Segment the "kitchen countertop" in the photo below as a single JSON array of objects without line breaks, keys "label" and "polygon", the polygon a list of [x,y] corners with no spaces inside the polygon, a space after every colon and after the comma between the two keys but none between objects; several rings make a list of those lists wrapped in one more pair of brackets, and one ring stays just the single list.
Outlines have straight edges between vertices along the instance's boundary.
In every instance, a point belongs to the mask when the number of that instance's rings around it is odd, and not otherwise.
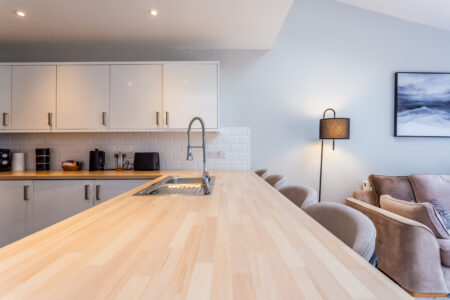
[{"label": "kitchen countertop", "polygon": [[71,179],[151,179],[162,174],[167,173],[167,171],[135,171],[131,170],[121,171],[110,170],[102,171],[64,171],[18,171],[0,172],[0,180],[28,180]]},{"label": "kitchen countertop", "polygon": [[[31,235],[0,249],[0,298],[79,299],[107,298],[130,299],[138,298],[153,299],[373,299],[412,299],[406,292],[360,257],[264,181],[251,171],[210,171],[217,177],[213,193],[207,196],[166,195],[162,196],[132,196],[142,186]],[[199,176],[201,171],[163,171],[165,175]]]}]

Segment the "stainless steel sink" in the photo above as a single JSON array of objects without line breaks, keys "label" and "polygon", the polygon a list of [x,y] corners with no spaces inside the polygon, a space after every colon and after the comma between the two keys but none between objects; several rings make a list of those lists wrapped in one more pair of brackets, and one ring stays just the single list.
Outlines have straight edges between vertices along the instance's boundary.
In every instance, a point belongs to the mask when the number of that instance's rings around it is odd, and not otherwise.
[{"label": "stainless steel sink", "polygon": [[[176,194],[183,195],[203,195],[207,194],[203,179],[199,177],[175,177],[169,176],[160,181],[155,183],[140,191],[135,194],[135,196],[160,195]],[[211,193],[214,185],[215,176],[209,177],[209,187],[210,185],[209,193]]]},{"label": "stainless steel sink", "polygon": [[166,181],[165,180],[165,184],[172,185],[180,185],[178,184],[190,185],[203,184],[203,178],[198,178],[180,177],[172,177],[172,178]]}]

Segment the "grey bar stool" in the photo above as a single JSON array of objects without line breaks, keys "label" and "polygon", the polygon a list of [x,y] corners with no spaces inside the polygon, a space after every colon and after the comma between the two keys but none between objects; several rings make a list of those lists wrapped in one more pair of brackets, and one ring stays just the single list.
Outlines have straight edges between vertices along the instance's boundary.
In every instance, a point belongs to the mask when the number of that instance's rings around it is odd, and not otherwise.
[{"label": "grey bar stool", "polygon": [[286,186],[279,189],[279,192],[299,207],[303,209],[318,202],[318,198],[317,193],[314,189],[308,186],[302,185],[294,185],[290,186]]},{"label": "grey bar stool", "polygon": [[286,185],[286,181],[284,177],[284,176],[276,174],[274,175],[270,175],[264,178],[266,181],[276,189],[278,190],[284,186]]},{"label": "grey bar stool", "polygon": [[369,262],[374,255],[375,251],[376,230],[374,225],[370,219],[359,211],[345,205],[336,203],[318,203],[305,208],[304,211],[343,242]]},{"label": "grey bar stool", "polygon": [[265,178],[269,175],[269,173],[268,169],[258,169],[260,170],[256,170],[255,173],[259,176],[264,179]]}]

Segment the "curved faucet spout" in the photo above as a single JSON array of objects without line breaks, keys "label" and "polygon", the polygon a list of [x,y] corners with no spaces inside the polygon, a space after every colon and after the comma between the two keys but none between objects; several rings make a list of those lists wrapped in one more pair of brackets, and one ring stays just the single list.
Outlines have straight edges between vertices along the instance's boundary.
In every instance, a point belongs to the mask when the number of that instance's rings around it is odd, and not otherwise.
[{"label": "curved faucet spout", "polygon": [[[195,117],[190,121],[187,132],[188,137],[187,154],[187,160],[193,160],[192,149],[193,148],[199,148],[201,147],[203,150],[203,172],[202,176],[204,183],[205,193],[208,194],[210,193],[210,189],[209,180],[210,182],[209,174],[207,169],[206,154],[206,138],[205,125],[203,120],[199,117]],[[200,122],[202,130],[202,146],[195,146],[191,146],[190,142],[190,138],[191,130],[193,124],[196,120]]]}]

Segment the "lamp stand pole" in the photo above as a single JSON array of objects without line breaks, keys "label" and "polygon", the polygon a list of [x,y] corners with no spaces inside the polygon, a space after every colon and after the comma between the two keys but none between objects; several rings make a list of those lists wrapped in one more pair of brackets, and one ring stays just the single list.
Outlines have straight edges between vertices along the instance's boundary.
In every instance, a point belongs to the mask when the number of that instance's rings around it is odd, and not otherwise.
[{"label": "lamp stand pole", "polygon": [[320,173],[319,190],[319,196],[318,201],[320,204],[321,200],[321,195],[322,179],[322,173],[323,157],[323,151],[324,141],[322,138],[321,147],[321,152],[320,169]]},{"label": "lamp stand pole", "polygon": [[[320,174],[319,191],[319,195],[318,202],[321,202],[321,195],[322,179],[322,175],[323,157],[323,153],[324,141],[322,138],[321,147],[321,153],[320,170]],[[334,151],[335,149],[335,141],[333,138],[332,150]]]}]

